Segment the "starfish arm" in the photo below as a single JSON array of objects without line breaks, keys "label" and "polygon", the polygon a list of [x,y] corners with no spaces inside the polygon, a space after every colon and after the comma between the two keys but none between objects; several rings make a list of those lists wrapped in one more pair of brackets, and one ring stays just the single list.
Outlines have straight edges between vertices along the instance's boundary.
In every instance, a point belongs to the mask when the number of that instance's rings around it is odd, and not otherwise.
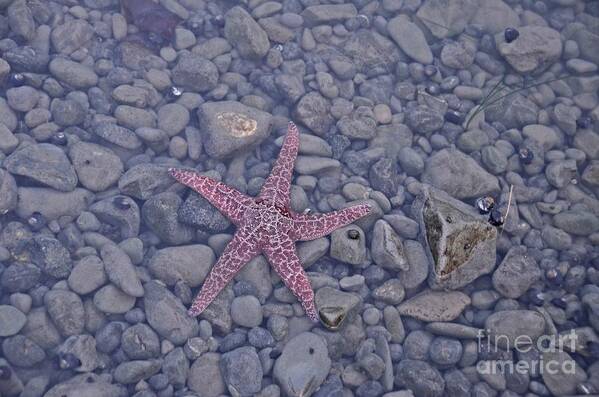
[{"label": "starfish arm", "polygon": [[200,194],[236,225],[239,226],[246,211],[247,207],[253,203],[254,199],[221,182],[199,174],[193,171],[172,168],[168,171],[178,182],[191,188]]},{"label": "starfish arm", "polygon": [[324,236],[341,227],[345,226],[366,215],[370,212],[370,207],[367,203],[354,206],[322,215],[317,215],[295,214],[294,221],[290,235],[294,240],[305,241],[317,239]]},{"label": "starfish arm", "polygon": [[258,198],[276,203],[285,207],[289,206],[289,197],[293,170],[299,147],[299,133],[297,127],[293,122],[289,122],[288,131],[278,157],[275,163],[270,175],[264,183]]},{"label": "starfish arm", "polygon": [[263,246],[263,252],[272,266],[284,283],[300,301],[303,307],[305,312],[311,320],[318,321],[317,313],[314,301],[314,294],[307,275],[302,266],[298,257],[293,240],[287,236],[278,240],[276,244]]},{"label": "starfish arm", "polygon": [[261,252],[257,241],[242,230],[236,232],[232,240],[227,246],[205,280],[199,293],[194,300],[188,311],[188,315],[194,317],[203,312],[222,290],[228,284],[244,265]]}]

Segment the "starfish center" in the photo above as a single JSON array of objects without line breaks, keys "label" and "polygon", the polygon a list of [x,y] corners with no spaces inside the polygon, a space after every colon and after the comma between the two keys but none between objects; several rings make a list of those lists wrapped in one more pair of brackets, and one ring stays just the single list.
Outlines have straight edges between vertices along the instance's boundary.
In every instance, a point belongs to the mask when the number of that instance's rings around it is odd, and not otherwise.
[{"label": "starfish center", "polygon": [[282,232],[286,233],[291,229],[293,222],[289,210],[283,207],[262,201],[257,200],[254,204],[247,209],[244,216],[244,220],[253,232],[260,234],[275,235]]}]

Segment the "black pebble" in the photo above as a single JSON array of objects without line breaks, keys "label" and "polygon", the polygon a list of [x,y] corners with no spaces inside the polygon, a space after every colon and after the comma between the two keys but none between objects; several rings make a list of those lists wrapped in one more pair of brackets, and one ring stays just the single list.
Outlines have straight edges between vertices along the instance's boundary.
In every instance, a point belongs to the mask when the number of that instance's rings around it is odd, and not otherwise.
[{"label": "black pebble", "polygon": [[355,240],[359,239],[360,235],[358,231],[354,229],[349,229],[347,233],[348,238]]},{"label": "black pebble", "polygon": [[123,196],[118,196],[113,199],[113,205],[117,208],[122,210],[126,210],[130,208],[131,208],[131,204],[129,203],[127,198]]},{"label": "black pebble", "polygon": [[519,152],[518,152],[521,162],[526,165],[531,164],[534,159],[534,155],[531,150],[525,147],[524,148],[520,148]]},{"label": "black pebble", "polygon": [[489,223],[494,226],[501,226],[503,225],[505,220],[503,215],[500,210],[494,209],[490,211],[489,219]]},{"label": "black pebble", "polygon": [[66,145],[68,141],[67,140],[66,134],[63,132],[58,132],[52,136],[51,141],[53,144],[62,146]]},{"label": "black pebble", "polygon": [[519,37],[519,31],[514,28],[506,28],[504,32],[504,37],[506,42],[509,43],[510,43],[515,40]]},{"label": "black pebble", "polygon": [[32,213],[30,217],[27,219],[27,223],[33,231],[38,231],[42,229],[46,224],[47,223],[45,218],[41,213],[36,211]]},{"label": "black pebble", "polygon": [[451,110],[451,111],[446,112],[444,116],[445,121],[455,124],[459,125],[462,121],[462,116],[459,112]]},{"label": "black pebble", "polygon": [[25,84],[25,76],[21,73],[12,73],[9,78],[8,84],[12,87],[19,87]]},{"label": "black pebble", "polygon": [[576,120],[576,124],[578,128],[583,129],[588,129],[591,125],[591,119],[588,117],[581,117]]}]

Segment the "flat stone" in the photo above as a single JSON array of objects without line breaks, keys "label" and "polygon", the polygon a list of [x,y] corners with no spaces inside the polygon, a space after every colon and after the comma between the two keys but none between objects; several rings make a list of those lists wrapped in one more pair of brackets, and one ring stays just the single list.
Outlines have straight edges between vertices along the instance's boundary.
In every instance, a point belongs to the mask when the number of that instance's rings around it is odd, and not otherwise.
[{"label": "flat stone", "polygon": [[194,53],[189,53],[181,56],[172,71],[172,78],[174,83],[190,90],[200,92],[205,92],[215,88],[218,81],[218,70],[214,63],[198,54]]},{"label": "flat stone", "polygon": [[84,187],[95,192],[103,191],[116,183],[124,171],[124,167],[122,161],[112,150],[93,143],[83,142],[78,142],[70,147],[69,154],[79,180]]},{"label": "flat stone", "polygon": [[406,315],[427,322],[451,321],[457,318],[470,303],[470,298],[462,292],[456,291],[437,291],[427,290],[419,294],[400,304],[397,309],[401,315]]},{"label": "flat stone", "polygon": [[326,25],[332,25],[337,22],[342,22],[357,15],[356,7],[352,4],[328,4],[324,5],[312,5],[305,8],[301,15],[306,23],[310,26],[325,24]]},{"label": "flat stone", "polygon": [[428,160],[422,177],[424,182],[430,184],[439,189],[443,190],[455,198],[460,199],[475,198],[486,195],[491,195],[499,191],[499,183],[497,178],[486,171],[473,159],[456,149],[444,149],[431,156]]},{"label": "flat stone", "polygon": [[543,372],[541,373],[543,381],[553,396],[559,396],[576,395],[578,391],[578,386],[587,380],[588,377],[586,371],[567,353],[559,350],[555,352],[542,352],[543,364]]},{"label": "flat stone", "polygon": [[416,15],[435,37],[442,38],[454,36],[461,33],[474,15],[478,5],[476,0],[426,0],[418,10]]},{"label": "flat stone", "polygon": [[174,183],[174,181],[168,171],[168,167],[162,165],[146,163],[142,163],[129,168],[120,178],[118,184],[119,190],[124,194],[143,200],[147,200],[152,196],[164,191]]},{"label": "flat stone", "polygon": [[75,89],[84,89],[92,87],[96,85],[98,81],[98,77],[94,70],[87,66],[64,58],[55,58],[50,62],[49,67],[50,73],[58,80],[63,82]]},{"label": "flat stone", "polygon": [[424,64],[432,63],[433,59],[433,55],[431,50],[422,31],[417,25],[413,23],[405,15],[401,15],[390,20],[387,25],[387,30],[392,38],[402,50],[411,58],[417,62]]},{"label": "flat stone", "polygon": [[502,33],[507,27],[515,28],[520,26],[520,21],[518,13],[511,7],[502,0],[480,0],[476,13],[471,22],[480,25],[487,32],[491,34]]},{"label": "flat stone", "polygon": [[482,275],[491,272],[495,266],[496,256],[496,249],[495,245],[497,232],[485,219],[475,213],[472,208],[440,191],[426,186],[422,194],[415,203],[415,209],[421,211],[421,229],[428,248],[427,253],[433,265],[429,274],[429,285],[434,289],[460,289]]},{"label": "flat stone", "polygon": [[133,360],[131,361],[127,361],[120,364],[114,369],[114,378],[117,383],[128,384],[136,383],[144,379],[150,378],[153,375],[160,371],[161,365],[161,360]]},{"label": "flat stone", "polygon": [[[492,314],[485,320],[485,327],[489,338],[503,348],[513,348],[520,344],[525,344],[531,340],[536,343],[537,338],[544,334],[545,326],[545,320],[539,312],[528,310],[502,310]],[[509,344],[509,346],[504,345]]]},{"label": "flat stone", "polygon": [[118,395],[122,389],[118,385],[109,383],[108,382],[96,380],[92,383],[87,383],[84,379],[89,378],[89,374],[86,374],[82,379],[72,379],[56,385],[54,386],[43,395],[46,397],[69,397],[92,396],[105,397]]},{"label": "flat stone", "polygon": [[106,244],[100,249],[100,254],[104,264],[105,271],[110,281],[128,295],[135,297],[142,297],[144,294],[144,290],[137,272],[128,255],[116,244]]},{"label": "flat stone", "polygon": [[383,220],[378,220],[375,224],[373,232],[371,248],[371,254],[375,263],[384,268],[397,271],[398,270],[402,270],[406,271],[410,268],[404,252],[404,248],[401,239],[389,224]]},{"label": "flat stone", "polygon": [[202,284],[208,273],[214,264],[216,259],[213,251],[210,247],[200,244],[176,247],[169,247],[158,250],[152,257],[149,262],[148,267],[153,276],[159,279],[169,286],[174,286],[177,282],[181,280],[191,287],[196,287]]},{"label": "flat stone", "polygon": [[55,146],[47,143],[41,143],[27,146],[14,152],[4,160],[3,164],[9,172],[30,178],[40,183],[61,191],[69,192],[74,190],[77,184],[78,180],[75,170],[62,150]]},{"label": "flat stone", "polygon": [[21,311],[14,307],[10,305],[0,305],[0,337],[6,337],[14,335],[18,333],[24,326],[27,320],[26,316]]},{"label": "flat stone", "polygon": [[47,292],[44,298],[44,304],[49,315],[59,331],[64,336],[78,335],[83,332],[85,324],[85,313],[82,302],[79,296],[71,291],[63,290],[52,290]]},{"label": "flat stone", "polygon": [[315,296],[315,304],[322,322],[330,329],[337,329],[342,326],[347,318],[354,316],[359,308],[361,301],[358,295],[347,292],[343,292],[330,287],[323,287],[318,290]]},{"label": "flat stone", "polygon": [[94,295],[93,302],[97,309],[105,313],[112,314],[124,314],[133,308],[135,304],[136,298],[126,294],[112,284],[108,284],[97,291]]},{"label": "flat stone", "polygon": [[230,9],[225,15],[225,21],[224,34],[226,38],[237,50],[242,57],[255,60],[263,57],[268,51],[270,47],[270,43],[267,34],[259,24],[254,20],[250,14],[241,7],[237,6]]},{"label": "flat stone", "polygon": [[221,356],[221,366],[224,380],[227,385],[237,391],[238,395],[246,397],[253,396],[261,390],[261,383],[263,375],[262,365],[254,347],[245,346],[226,353]]},{"label": "flat stone", "polygon": [[330,102],[318,92],[311,92],[301,97],[294,110],[294,117],[302,124],[308,128],[317,135],[321,136],[325,135],[333,124],[334,120],[330,113]]},{"label": "flat stone", "polygon": [[221,159],[234,154],[241,150],[246,150],[250,147],[257,145],[270,135],[272,127],[271,115],[258,109],[246,106],[239,102],[229,101],[208,102],[201,105],[198,111],[198,115],[203,133],[207,135],[204,143],[206,151],[211,157]]},{"label": "flat stone", "polygon": [[520,34],[517,39],[509,43],[506,42],[503,32],[497,33],[495,37],[495,41],[499,52],[510,65],[517,71],[521,73],[528,73],[537,72],[545,69],[551,65],[560,58],[562,51],[562,43],[560,33],[552,28],[540,26],[526,26],[519,29]]},{"label": "flat stone", "polygon": [[493,287],[504,296],[509,298],[516,299],[523,295],[530,287],[535,282],[541,277],[541,271],[535,259],[531,255],[527,255],[526,247],[512,247],[493,274]]},{"label": "flat stone", "polygon": [[295,397],[306,396],[312,395],[320,386],[324,381],[329,372],[331,366],[331,362],[326,344],[322,337],[310,332],[304,332],[290,339],[285,345],[281,354],[275,363],[273,370],[273,377],[287,395]]},{"label": "flat stone", "polygon": [[171,292],[159,283],[155,281],[151,281],[144,284],[145,293],[144,298],[144,305],[148,323],[158,334],[167,339],[176,345],[180,345],[184,343],[191,337],[197,333],[198,324],[196,319],[188,316],[185,308],[179,299],[174,296]]}]

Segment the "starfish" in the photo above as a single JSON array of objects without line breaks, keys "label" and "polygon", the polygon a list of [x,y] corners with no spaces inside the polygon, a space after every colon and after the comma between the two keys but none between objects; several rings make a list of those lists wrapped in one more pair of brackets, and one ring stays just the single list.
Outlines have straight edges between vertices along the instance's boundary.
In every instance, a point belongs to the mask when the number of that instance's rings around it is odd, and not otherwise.
[{"label": "starfish", "polygon": [[369,204],[360,204],[322,215],[301,214],[293,211],[290,207],[290,189],[293,170],[299,147],[299,132],[294,123],[290,122],[284,142],[271,173],[263,185],[257,197],[248,196],[223,183],[189,170],[170,168],[169,172],[177,181],[195,190],[211,203],[237,227],[235,234],[210,272],[187,313],[193,317],[202,313],[241,268],[253,258],[260,254],[264,254],[268,261],[285,284],[300,301],[305,312],[311,320],[317,321],[318,317],[314,302],[314,293],[296,252],[295,241],[307,241],[320,238],[368,214],[370,210]]}]

